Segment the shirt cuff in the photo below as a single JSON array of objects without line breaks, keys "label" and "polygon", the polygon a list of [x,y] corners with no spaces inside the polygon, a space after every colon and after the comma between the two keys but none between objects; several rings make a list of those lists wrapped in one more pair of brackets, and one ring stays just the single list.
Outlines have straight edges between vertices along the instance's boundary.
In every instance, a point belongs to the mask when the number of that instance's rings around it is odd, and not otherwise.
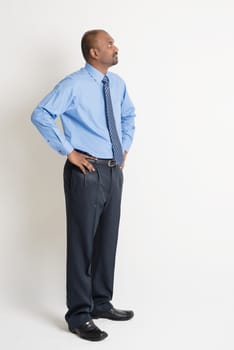
[{"label": "shirt cuff", "polygon": [[122,145],[123,151],[127,151],[128,152],[131,146],[132,142],[133,141],[129,140],[125,139],[124,141],[123,139]]},{"label": "shirt cuff", "polygon": [[74,149],[72,145],[67,141],[66,140],[64,144],[63,142],[63,149],[59,149],[58,152],[63,155],[67,155],[71,153]]}]

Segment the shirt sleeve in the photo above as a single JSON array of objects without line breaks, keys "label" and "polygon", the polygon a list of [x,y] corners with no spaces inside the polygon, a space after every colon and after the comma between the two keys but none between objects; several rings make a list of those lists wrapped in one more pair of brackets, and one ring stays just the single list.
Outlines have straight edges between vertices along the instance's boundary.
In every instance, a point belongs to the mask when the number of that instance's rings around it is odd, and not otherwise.
[{"label": "shirt sleeve", "polygon": [[123,150],[128,152],[132,143],[135,130],[135,108],[128,94],[125,86],[121,109],[121,122],[122,136],[122,140]]},{"label": "shirt sleeve", "polygon": [[31,116],[31,120],[43,137],[51,147],[62,155],[66,155],[72,152],[73,148],[71,144],[66,139],[64,134],[56,124],[55,119],[66,111],[72,108],[73,98],[72,84],[70,79],[65,79],[55,86],[55,87],[38,105],[33,112]]}]

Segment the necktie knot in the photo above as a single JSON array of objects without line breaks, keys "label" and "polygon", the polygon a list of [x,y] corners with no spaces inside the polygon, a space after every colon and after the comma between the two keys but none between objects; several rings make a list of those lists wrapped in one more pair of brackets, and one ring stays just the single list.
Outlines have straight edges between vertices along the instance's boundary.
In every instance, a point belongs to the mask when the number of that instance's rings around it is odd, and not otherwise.
[{"label": "necktie knot", "polygon": [[105,75],[102,81],[104,85],[105,84],[108,84],[109,82],[109,78]]}]

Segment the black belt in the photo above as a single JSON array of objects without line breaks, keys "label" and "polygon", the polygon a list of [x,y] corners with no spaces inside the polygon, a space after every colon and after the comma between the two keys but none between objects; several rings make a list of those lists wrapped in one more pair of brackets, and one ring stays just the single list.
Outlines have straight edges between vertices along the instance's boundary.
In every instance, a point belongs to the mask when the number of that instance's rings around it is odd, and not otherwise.
[{"label": "black belt", "polygon": [[113,159],[102,159],[98,158],[96,159],[88,159],[89,162],[94,163],[106,165],[109,167],[113,167],[117,166],[117,162]]},{"label": "black belt", "polygon": [[[92,160],[94,159],[88,159],[89,162],[93,162],[95,163],[102,164],[106,165],[110,167],[114,167],[117,166],[117,162],[113,159],[96,158],[96,159]],[[75,151],[91,156],[91,155],[85,152],[78,149],[75,149]]]}]

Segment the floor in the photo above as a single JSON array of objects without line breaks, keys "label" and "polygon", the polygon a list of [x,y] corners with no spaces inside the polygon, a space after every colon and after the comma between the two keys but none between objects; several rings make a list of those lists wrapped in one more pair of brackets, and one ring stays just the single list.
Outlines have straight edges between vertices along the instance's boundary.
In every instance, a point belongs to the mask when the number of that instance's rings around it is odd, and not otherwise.
[{"label": "floor", "polygon": [[[1,331],[0,344],[2,349],[34,349],[67,350],[99,348],[111,350],[123,348],[130,349],[187,350],[216,350],[220,349],[230,350],[234,348],[233,329],[234,324],[233,307],[228,308],[228,300],[214,300],[211,296],[210,300],[198,295],[196,291],[187,297],[177,295],[178,290],[175,284],[174,297],[170,299],[168,294],[159,290],[153,299],[152,290],[148,292],[149,299],[144,298],[140,301],[132,300],[131,306],[134,306],[135,317],[129,321],[119,322],[102,319],[95,320],[95,323],[110,335],[104,340],[95,343],[84,340],[69,332],[63,318],[64,306],[58,303],[58,298],[53,302],[52,298],[47,299],[50,303],[45,302],[40,305],[35,305],[24,303],[24,306],[5,304],[1,306]],[[119,297],[119,302],[127,308],[123,302],[123,298]],[[121,308],[120,304],[115,306]]]}]

